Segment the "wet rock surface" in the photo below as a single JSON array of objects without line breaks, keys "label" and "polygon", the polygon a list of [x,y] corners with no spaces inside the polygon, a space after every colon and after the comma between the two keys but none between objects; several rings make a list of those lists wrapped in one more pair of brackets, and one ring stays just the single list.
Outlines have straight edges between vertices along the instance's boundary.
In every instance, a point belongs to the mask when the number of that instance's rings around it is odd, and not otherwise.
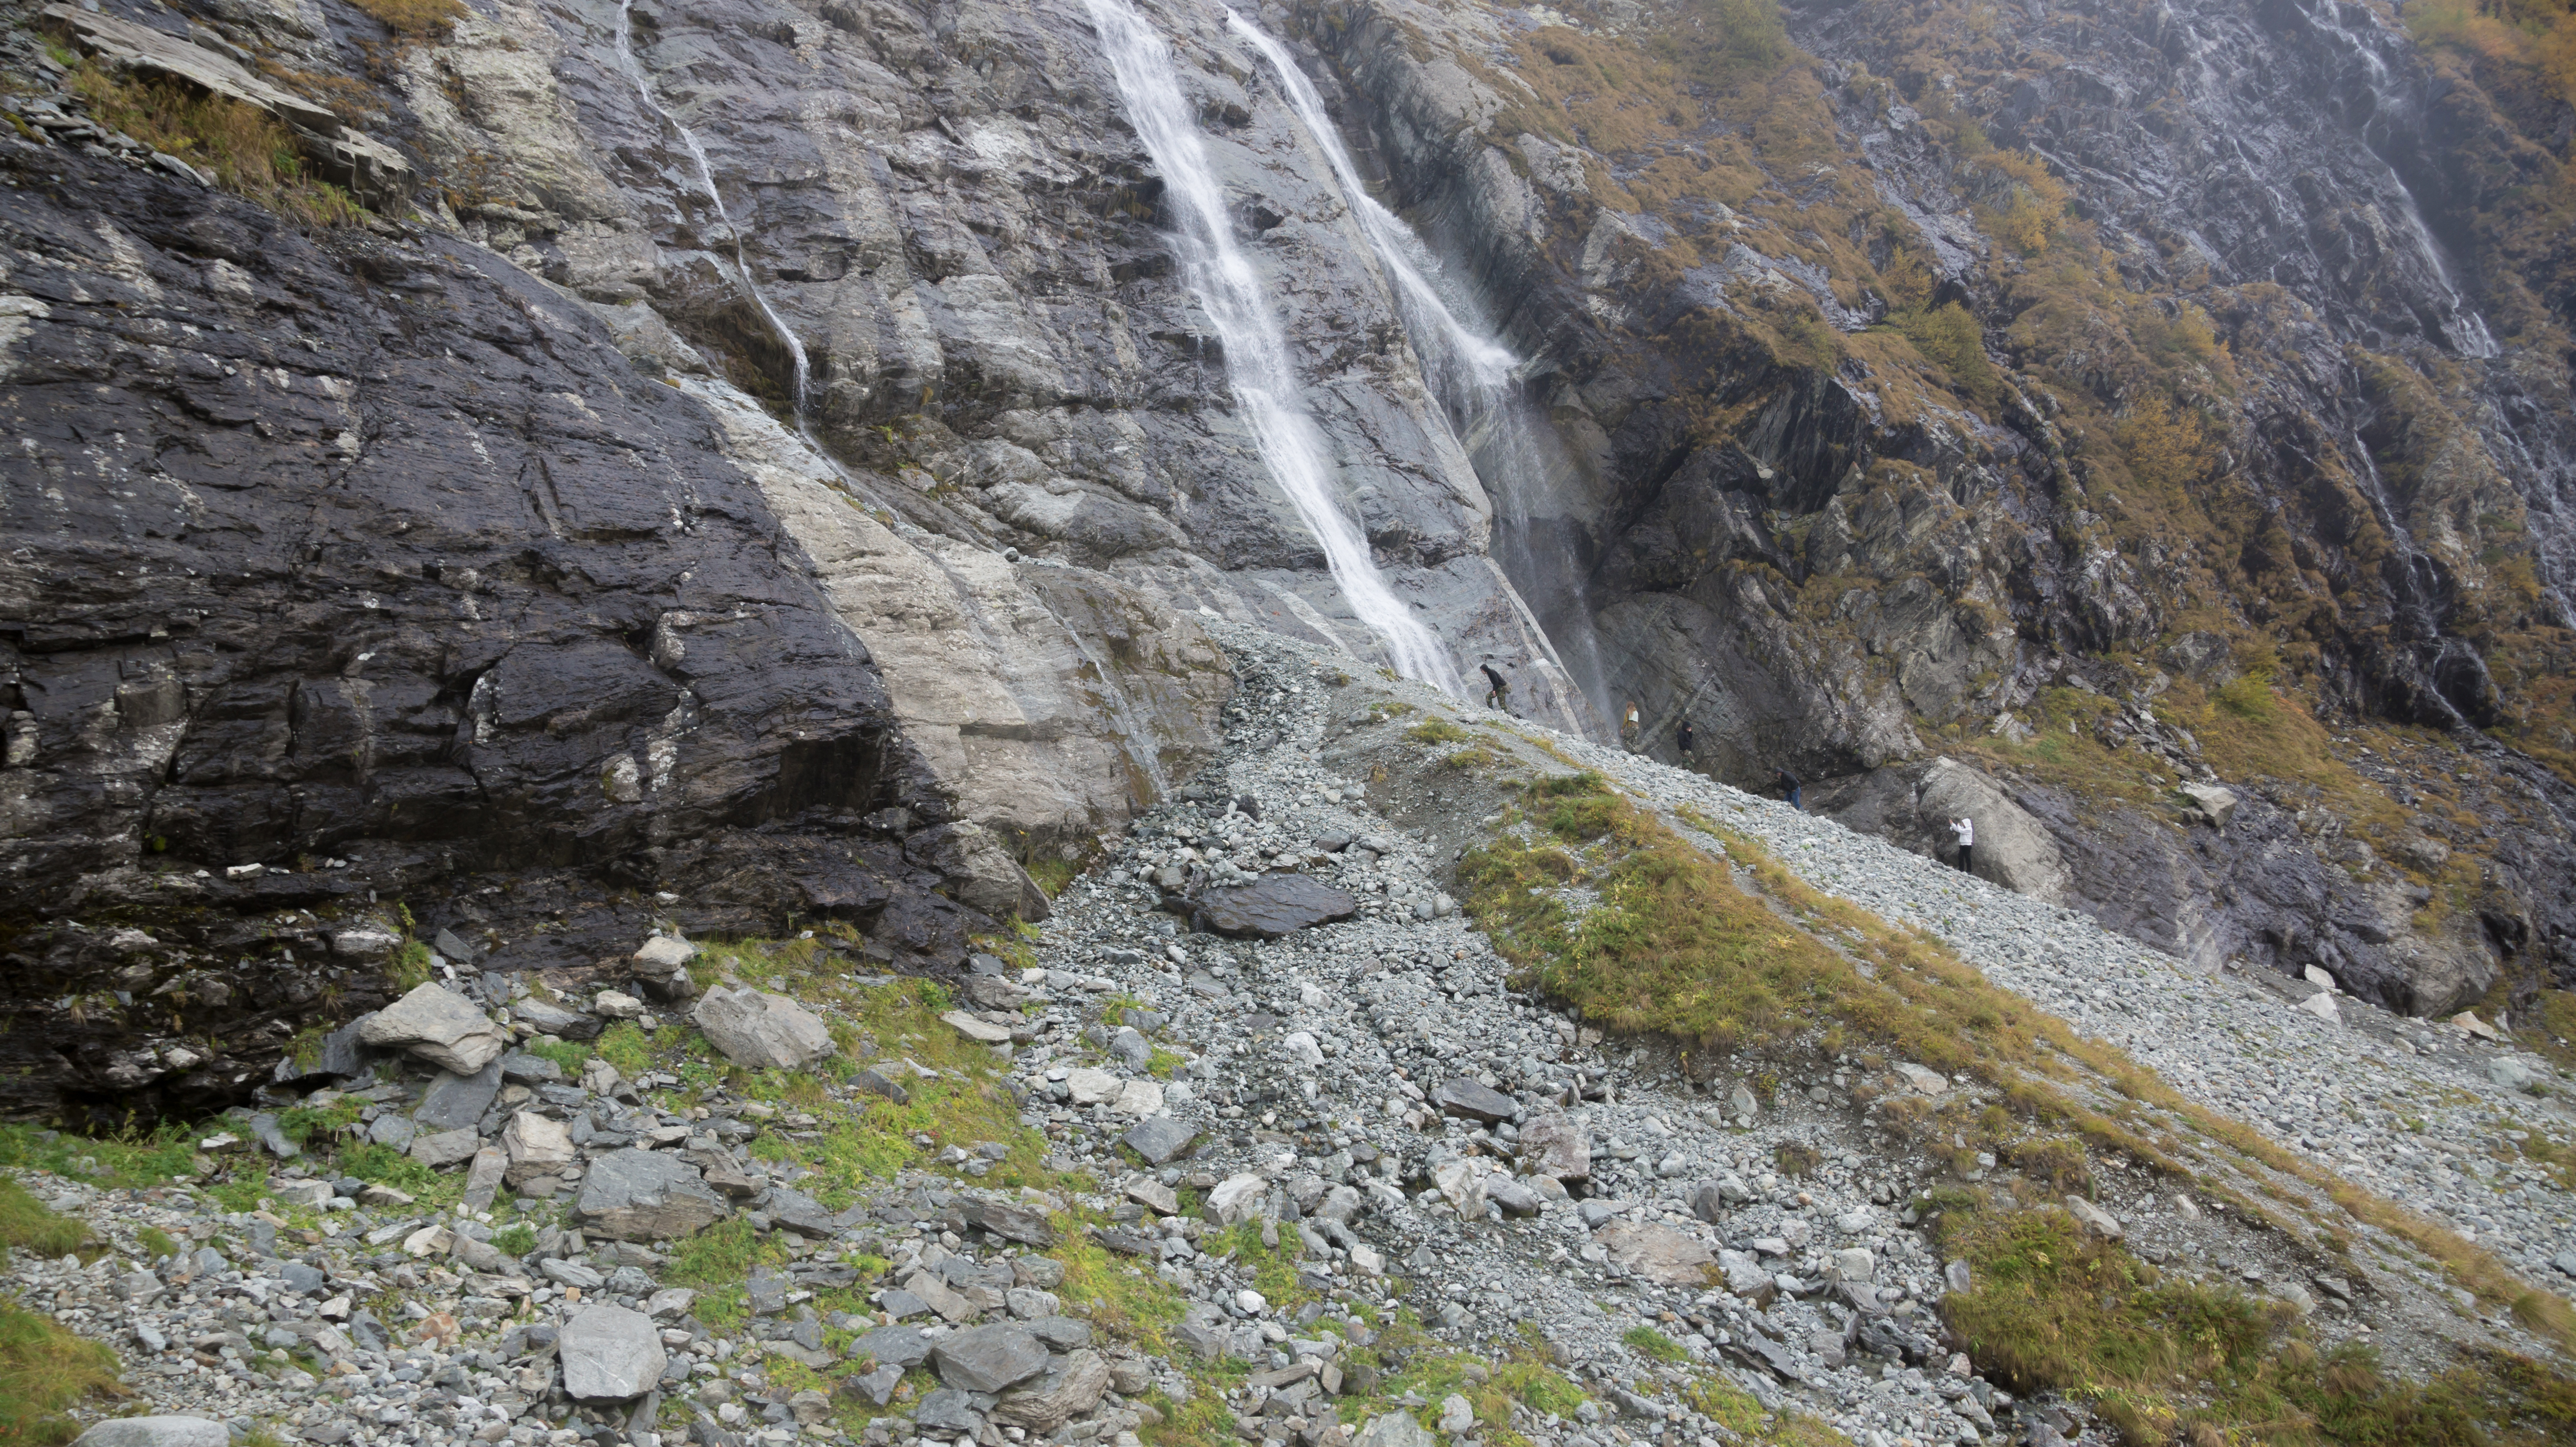
[{"label": "wet rock surface", "polygon": [[1211,889],[1186,903],[1193,927],[1233,938],[1275,939],[1312,926],[1350,918],[1358,911],[1358,901],[1346,892],[1296,873],[1274,873],[1251,883]]}]

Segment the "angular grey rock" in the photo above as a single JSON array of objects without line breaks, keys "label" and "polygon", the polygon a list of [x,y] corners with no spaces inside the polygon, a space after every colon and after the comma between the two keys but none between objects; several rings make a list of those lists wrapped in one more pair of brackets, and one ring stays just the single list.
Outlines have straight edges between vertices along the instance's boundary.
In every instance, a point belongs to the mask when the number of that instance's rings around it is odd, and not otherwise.
[{"label": "angular grey rock", "polygon": [[1525,1218],[1540,1215],[1545,1203],[1536,1191],[1509,1176],[1496,1175],[1486,1178],[1486,1197],[1510,1216]]},{"label": "angular grey rock", "polygon": [[1310,926],[1350,919],[1358,913],[1358,900],[1347,892],[1297,873],[1274,873],[1248,884],[1211,889],[1192,902],[1192,928],[1233,938],[1276,939]]},{"label": "angular grey rock", "polygon": [[1197,1139],[1197,1129],[1164,1113],[1157,1113],[1146,1117],[1121,1138],[1121,1142],[1149,1164],[1162,1165],[1185,1153]]},{"label": "angular grey rock", "polygon": [[1354,1440],[1353,1447],[1439,1447],[1438,1439],[1408,1413],[1400,1411],[1371,1419]]},{"label": "angular grey rock", "polygon": [[411,1143],[409,1153],[412,1158],[434,1169],[456,1164],[472,1159],[481,1147],[480,1137],[474,1130],[467,1128],[417,1136]]},{"label": "angular grey rock", "polygon": [[941,1339],[932,1349],[931,1360],[943,1383],[960,1390],[997,1394],[1045,1372],[1049,1364],[1048,1350],[1030,1331],[1015,1325],[996,1324],[959,1331]]},{"label": "angular grey rock", "polygon": [[904,1086],[872,1068],[861,1071],[849,1082],[859,1090],[884,1098],[898,1105],[908,1104],[911,1092]]},{"label": "angular grey rock", "polygon": [[870,1331],[853,1342],[848,1350],[850,1360],[873,1360],[881,1364],[907,1369],[928,1359],[932,1345],[931,1339],[918,1329],[904,1326],[886,1326]]},{"label": "angular grey rock", "polygon": [[722,1202],[694,1168],[671,1155],[630,1147],[593,1160],[574,1204],[575,1219],[599,1234],[630,1241],[651,1241],[690,1234],[715,1221],[723,1212]]},{"label": "angular grey rock", "polygon": [[984,1416],[974,1410],[971,1396],[966,1390],[944,1387],[926,1393],[913,1415],[918,1427],[957,1433],[963,1436],[980,1435],[986,1426]]},{"label": "angular grey rock", "polygon": [[1052,1246],[1056,1240],[1056,1233],[1043,1214],[1032,1208],[1004,1202],[975,1202],[966,1207],[964,1214],[969,1222],[997,1236],[1041,1248]]},{"label": "angular grey rock", "polygon": [[1000,838],[977,823],[960,821],[922,831],[905,842],[905,856],[913,862],[941,874],[951,894],[962,903],[997,918],[1016,916],[1032,923],[1046,920],[1052,911],[1044,894],[1022,869]]},{"label": "angular grey rock", "polygon": [[629,1401],[654,1389],[669,1362],[658,1329],[646,1315],[614,1305],[597,1305],[582,1310],[563,1324],[556,1344],[566,1393],[579,1401],[594,1403]]},{"label": "angular grey rock", "polygon": [[423,1128],[437,1132],[475,1128],[503,1086],[503,1069],[497,1058],[474,1072],[461,1074],[448,1070],[433,1080],[411,1117]]},{"label": "angular grey rock", "polygon": [[512,1002],[510,1009],[514,1018],[532,1025],[541,1032],[563,1039],[579,1041],[596,1038],[602,1031],[604,1022],[593,1016],[565,1008],[531,996]]},{"label": "angular grey rock", "polygon": [[223,1422],[185,1415],[157,1415],[106,1420],[93,1426],[76,1439],[72,1447],[229,1447],[230,1432]]},{"label": "angular grey rock", "polygon": [[1699,1219],[1710,1224],[1722,1224],[1730,1202],[1718,1182],[1705,1182],[1694,1188],[1689,1197],[1689,1203],[1693,1214]]},{"label": "angular grey rock", "polygon": [[1595,1237],[1607,1250],[1611,1261],[1657,1284],[1697,1288],[1708,1285],[1718,1262],[1697,1239],[1666,1226],[1619,1221],[1603,1228]]},{"label": "angular grey rock", "polygon": [[1027,1330],[1052,1351],[1067,1352],[1088,1346],[1092,1338],[1089,1325],[1078,1319],[1059,1316],[1034,1317],[1023,1324]]},{"label": "angular grey rock", "polygon": [[462,1201],[467,1208],[480,1211],[489,1207],[506,1177],[509,1161],[507,1152],[498,1145],[485,1145],[477,1151],[468,1170]]},{"label": "angular grey rock", "polygon": [[731,1062],[750,1068],[793,1070],[834,1051],[828,1028],[821,1019],[786,997],[747,989],[719,986],[707,992],[690,1013],[692,1021]]},{"label": "angular grey rock", "polygon": [[666,979],[685,968],[699,952],[698,947],[687,940],[673,936],[658,935],[648,939],[634,953],[630,962],[637,976],[656,979]]},{"label": "angular grey rock", "polygon": [[536,1085],[561,1083],[566,1078],[563,1068],[553,1060],[517,1049],[505,1053],[496,1063],[505,1082],[513,1084]]},{"label": "angular grey rock", "polygon": [[1084,1350],[1073,1353],[1058,1370],[1047,1374],[1021,1388],[1007,1393],[992,1413],[992,1421],[1007,1426],[1019,1426],[1035,1432],[1050,1432],[1074,1417],[1088,1413],[1108,1390],[1111,1376],[1108,1364],[1096,1351]]},{"label": "angular grey rock", "polygon": [[884,1407],[891,1399],[895,1390],[903,1381],[904,1369],[888,1363],[862,1375],[846,1378],[836,1394],[849,1394],[861,1396],[873,1406]]},{"label": "angular grey rock", "polygon": [[1590,1173],[1590,1150],[1586,1133],[1562,1111],[1549,1111],[1529,1121],[1520,1129],[1519,1148],[1521,1161],[1528,1172],[1565,1181],[1587,1180]]},{"label": "angular grey rock", "polygon": [[463,1076],[475,1075],[494,1062],[507,1046],[507,1036],[473,1002],[434,981],[422,984],[370,1018],[360,1032],[362,1042],[379,1048],[402,1049]]},{"label": "angular grey rock", "polygon": [[395,1114],[386,1114],[370,1123],[367,1129],[367,1138],[370,1143],[401,1151],[406,1150],[420,1129],[411,1118]]},{"label": "angular grey rock", "polygon": [[2223,830],[2230,821],[2240,802],[2239,796],[2231,790],[2216,784],[2190,782],[2180,785],[2177,791],[2191,801],[2196,811],[2212,826]]},{"label": "angular grey rock", "polygon": [[1470,1078],[1458,1076],[1442,1084],[1430,1092],[1429,1100],[1445,1114],[1491,1124],[1509,1120],[1518,1108],[1512,1097]]}]

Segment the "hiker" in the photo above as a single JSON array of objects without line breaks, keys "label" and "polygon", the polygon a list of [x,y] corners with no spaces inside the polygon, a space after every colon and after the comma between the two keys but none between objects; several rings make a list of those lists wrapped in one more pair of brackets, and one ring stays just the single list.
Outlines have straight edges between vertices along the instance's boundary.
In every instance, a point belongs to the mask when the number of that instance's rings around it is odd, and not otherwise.
[{"label": "hiker", "polygon": [[1479,666],[1490,685],[1485,698],[1485,706],[1509,713],[1509,683],[1490,663]]},{"label": "hiker", "polygon": [[1775,783],[1782,789],[1787,800],[1794,809],[1801,809],[1802,787],[1798,777],[1783,767],[1775,770]]},{"label": "hiker", "polygon": [[1633,752],[1638,743],[1641,726],[1638,705],[1632,700],[1625,705],[1619,731],[1622,743]]},{"label": "hiker", "polygon": [[1964,816],[1948,821],[1957,842],[1957,867],[1963,872],[1973,873],[1972,862],[1972,852],[1974,841],[1974,828],[1972,818]]},{"label": "hiker", "polygon": [[1695,732],[1690,721],[1685,717],[1679,721],[1676,732],[1676,743],[1680,754],[1685,763],[1695,763]]}]

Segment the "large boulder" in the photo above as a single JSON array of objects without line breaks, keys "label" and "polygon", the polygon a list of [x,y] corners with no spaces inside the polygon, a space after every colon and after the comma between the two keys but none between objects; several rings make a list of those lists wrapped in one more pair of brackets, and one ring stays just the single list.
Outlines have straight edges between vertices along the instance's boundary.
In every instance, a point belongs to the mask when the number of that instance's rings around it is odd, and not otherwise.
[{"label": "large boulder", "polygon": [[508,1037],[475,1003],[434,981],[422,984],[368,1019],[359,1031],[362,1043],[380,1048],[405,1050],[461,1076],[477,1076],[507,1049]]},{"label": "large boulder", "polygon": [[223,1422],[185,1415],[157,1415],[107,1420],[94,1425],[77,1438],[72,1447],[229,1447],[230,1433]]},{"label": "large boulder", "polygon": [[939,1340],[930,1356],[943,1384],[969,1392],[998,1393],[1045,1373],[1051,1360],[1047,1348],[1033,1333],[1019,1326],[995,1324],[955,1332]]},{"label": "large boulder", "polygon": [[692,1010],[691,1018],[712,1044],[732,1062],[749,1068],[794,1070],[835,1050],[826,1023],[788,997],[748,989],[719,986],[709,991]]},{"label": "large boulder", "polygon": [[1016,916],[1031,923],[1047,919],[1052,911],[1045,896],[992,831],[970,821],[959,821],[924,830],[905,841],[906,858],[939,874],[950,894],[958,901],[997,918]]},{"label": "large boulder", "polygon": [[1092,1410],[1110,1386],[1111,1373],[1107,1362],[1097,1352],[1085,1349],[1072,1353],[1061,1368],[1005,1395],[992,1415],[995,1422],[1041,1433],[1051,1432],[1072,1418]]},{"label": "large boulder", "polygon": [[587,1308],[563,1323],[556,1345],[566,1394],[581,1402],[610,1403],[630,1401],[654,1389],[669,1362],[658,1328],[648,1316],[620,1306],[598,1305]]},{"label": "large boulder", "polygon": [[1615,1222],[1598,1231],[1595,1239],[1606,1248],[1610,1261],[1656,1284],[1697,1288],[1708,1285],[1717,1261],[1707,1247],[1692,1237],[1670,1227],[1632,1222]]},{"label": "large boulder", "polygon": [[1527,1171],[1565,1181],[1588,1180],[1590,1161],[1589,1142],[1585,1130],[1562,1111],[1551,1111],[1534,1118],[1522,1128],[1519,1138],[1520,1160]]},{"label": "large boulder", "polygon": [[715,1221],[723,1213],[722,1201],[694,1167],[671,1155],[630,1147],[593,1160],[574,1204],[574,1219],[595,1233],[630,1241],[648,1241],[688,1235]]},{"label": "large boulder", "polygon": [[1299,929],[1353,918],[1359,903],[1350,893],[1297,873],[1272,873],[1248,884],[1210,889],[1191,903],[1193,928],[1234,938],[1278,939]]}]

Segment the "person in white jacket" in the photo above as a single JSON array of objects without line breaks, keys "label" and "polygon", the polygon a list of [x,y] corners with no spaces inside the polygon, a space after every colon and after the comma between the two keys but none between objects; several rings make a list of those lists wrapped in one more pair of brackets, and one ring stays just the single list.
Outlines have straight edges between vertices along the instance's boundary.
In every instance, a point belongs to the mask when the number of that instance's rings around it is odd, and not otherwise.
[{"label": "person in white jacket", "polygon": [[1949,826],[1955,836],[1957,844],[1957,867],[1963,872],[1973,873],[1972,862],[1972,852],[1974,841],[1974,828],[1972,818],[1963,816],[1949,821]]}]

